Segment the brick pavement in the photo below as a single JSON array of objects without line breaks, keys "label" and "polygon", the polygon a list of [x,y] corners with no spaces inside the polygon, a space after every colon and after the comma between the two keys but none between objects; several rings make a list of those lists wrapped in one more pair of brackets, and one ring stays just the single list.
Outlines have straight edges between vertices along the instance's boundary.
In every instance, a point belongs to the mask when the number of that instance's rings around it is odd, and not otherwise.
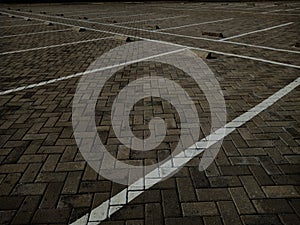
[{"label": "brick pavement", "polygon": [[[180,224],[299,224],[299,133],[300,91],[299,87],[226,137],[217,158],[205,172],[198,172],[198,166],[202,155],[196,157],[172,177],[153,186],[101,224],[163,224],[167,225]],[[126,187],[99,176],[89,167],[79,152],[73,135],[72,120],[72,101],[79,78],[77,77],[0,96],[0,224],[67,224],[75,221]],[[197,107],[201,123],[201,138],[210,133],[209,108],[204,95],[185,73],[165,64],[150,62],[138,62],[118,71],[106,84],[98,100],[96,114],[98,134],[113,156],[130,164],[150,164],[165,159],[173,150],[179,137],[178,115],[170,104],[155,98],[149,98],[137,103],[131,114],[133,133],[138,137],[147,137],[149,131],[145,125],[155,115],[166,118],[169,130],[164,142],[154,150],[142,153],[124,148],[116,139],[110,125],[109,109],[115,96],[128,83],[147,74],[162,76],[175,80],[191,95]],[[224,5],[206,3],[201,12],[186,10],[181,14],[190,14],[187,18],[162,21],[158,23],[144,22],[125,26],[147,29],[156,23],[162,27],[180,26],[186,24],[232,17],[241,18],[237,20],[169,31],[178,34],[200,36],[203,29],[224,32],[226,37],[290,21],[295,23],[290,27],[242,37],[234,41],[300,51],[292,45],[299,33],[296,28],[299,24],[297,16],[285,11],[264,14],[260,13],[277,9],[283,10],[296,7],[297,3],[291,3],[287,6],[276,6],[271,3],[262,4],[260,8],[240,3]],[[187,38],[182,38],[134,29],[69,20],[99,8],[115,12],[120,16],[148,11],[156,14],[137,18],[123,18],[122,21],[142,20],[179,15],[178,11],[162,8],[169,7],[198,10],[200,4],[149,4],[147,9],[139,4],[107,5],[37,5],[33,6],[15,5],[9,7],[22,10],[10,13],[21,15],[29,9],[38,14],[43,11],[52,16],[63,12],[65,19],[32,14],[32,17],[112,32],[134,35],[197,47],[201,47],[299,65],[299,54],[281,52]],[[124,42],[116,38],[93,42],[1,56],[0,85],[2,91],[61,77],[84,71],[99,56]],[[221,55],[213,53],[213,58],[205,61],[215,73],[224,93],[229,121],[237,117],[298,77],[299,69]],[[110,36],[110,34],[88,30],[81,33],[70,31],[0,39],[1,53],[10,51]],[[42,25],[2,28],[1,36],[69,28],[63,25],[55,24],[51,26]],[[1,26],[36,23],[36,22],[6,17],[3,13],[0,17]],[[6,6],[2,5],[1,9],[8,11]]]}]

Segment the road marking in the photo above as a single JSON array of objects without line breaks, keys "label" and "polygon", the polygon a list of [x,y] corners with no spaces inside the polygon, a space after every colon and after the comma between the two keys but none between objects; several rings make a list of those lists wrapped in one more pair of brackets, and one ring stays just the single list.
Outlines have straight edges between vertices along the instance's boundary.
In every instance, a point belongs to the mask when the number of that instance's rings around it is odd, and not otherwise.
[{"label": "road marking", "polygon": [[100,40],[112,38],[114,36],[111,36],[107,37],[99,38],[95,39],[91,39],[80,41],[64,43],[55,45],[46,46],[33,48],[20,50],[6,52],[0,53],[0,56],[5,55],[19,53],[27,52],[32,51],[44,49],[59,47],[70,45],[72,45],[84,43],[92,42]]},{"label": "road marking", "polygon": [[[208,49],[199,48],[176,44],[164,41],[160,41],[158,40],[145,38],[131,35],[127,35],[120,33],[102,30],[92,28],[84,27],[85,29],[94,31],[99,32],[123,36],[128,37],[141,38],[139,39],[146,40],[161,43],[167,43],[165,44],[175,45],[183,47],[187,47],[208,52],[216,53],[217,54],[229,56],[246,59],[262,62],[268,63],[276,65],[285,66],[293,68],[300,68],[300,66],[296,65],[278,62],[277,61],[267,60],[259,58],[248,56],[246,56],[235,54],[212,50]],[[69,18],[62,18],[55,16],[48,16],[46,17],[51,17],[80,22],[90,23],[95,24],[105,25],[109,26],[113,26],[126,29],[134,30],[138,30],[150,32],[155,32],[153,31],[144,29],[127,27],[113,24],[102,23],[91,21],[82,20]],[[169,33],[161,32],[156,32],[154,33],[164,34],[182,37],[192,38],[210,41],[220,41],[218,40],[198,37],[194,37],[183,35]],[[54,23],[62,25],[74,27],[76,25],[71,25],[67,23],[57,22],[51,21]],[[42,21],[48,21],[36,18],[35,19],[35,20]],[[24,13],[27,14],[36,15],[38,14],[30,13]],[[289,50],[281,50],[284,51],[290,52]],[[6,12],[2,12],[2,13],[7,14]],[[41,16],[45,16],[47,15],[43,15]],[[243,45],[247,45],[248,44],[244,44]],[[240,45],[242,45],[242,44],[241,42]],[[272,48],[269,49],[272,50]]]},{"label": "road marking", "polygon": [[126,15],[118,16],[110,16],[102,17],[98,18],[100,17],[93,17],[88,19],[97,20],[109,18],[119,18],[123,17],[121,18],[126,17],[134,17],[142,15],[147,15],[154,14],[156,13],[143,13],[139,14]]},{"label": "road marking", "polygon": [[0,28],[6,28],[17,27],[32,26],[41,25],[44,23],[35,23],[33,24],[27,24],[17,25],[5,26],[1,26]]},{"label": "road marking", "polygon": [[23,90],[30,89],[35,87],[39,87],[44,86],[48,84],[54,83],[60,81],[69,79],[81,76],[88,74],[106,70],[118,67],[121,67],[135,63],[140,62],[154,58],[171,54],[177,53],[185,50],[189,48],[184,48],[167,52],[158,54],[151,56],[135,60],[134,60],[119,64],[108,66],[97,69],[77,73],[67,76],[40,82],[35,84],[32,84],[4,91],[0,91],[0,96],[16,92]]},{"label": "road marking", "polygon": [[230,40],[231,39],[240,37],[252,34],[266,31],[282,27],[287,26],[293,24],[293,22],[289,22],[287,23],[286,23],[270,27],[262,29],[261,29],[254,31],[249,32],[237,35],[225,38],[224,38],[218,41]]},{"label": "road marking", "polygon": [[101,12],[93,12],[87,13],[81,14],[83,13],[78,14],[74,14],[68,15],[66,16],[75,16],[82,15],[83,16],[97,14],[101,15],[110,14],[118,14],[122,12],[128,12],[125,10],[117,12],[105,12],[107,11]]},{"label": "road marking", "polygon": [[151,21],[156,21],[165,20],[179,18],[187,17],[190,15],[181,15],[183,16],[179,16],[165,17],[152,19],[148,19],[136,21],[129,21],[117,23],[115,24],[124,24],[137,23]]},{"label": "road marking", "polygon": [[266,12],[263,13],[269,13],[278,12],[283,11],[281,12],[287,11],[291,11],[300,9],[300,7],[296,8],[288,9],[279,9]]},{"label": "road marking", "polygon": [[105,220],[111,216],[140,195],[168,176],[175,173],[182,167],[192,159],[218,142],[246,123],[271,106],[276,102],[288,94],[293,90],[300,85],[300,77],[295,80],[272,95],[257,105],[225,125],[193,145],[184,151],[178,154],[163,164],[135,182],[98,206],[88,213],[71,224],[72,225],[87,224],[90,222],[95,222],[99,223]]},{"label": "road marking", "polygon": [[225,19],[210,21],[204,22],[191,24],[181,25],[183,26],[170,27],[162,29],[160,29],[160,31],[171,30],[182,28],[190,27],[195,26],[206,24],[208,24],[220,22],[229,21],[233,19],[234,18],[227,18],[229,19]]},{"label": "road marking", "polygon": [[72,30],[71,28],[67,28],[67,29],[54,30],[48,31],[43,31],[30,33],[26,33],[11,35],[4,36],[0,36],[0,39],[5,38],[15,37],[24,36],[32,35],[41,34],[47,33],[60,32],[65,31]]}]

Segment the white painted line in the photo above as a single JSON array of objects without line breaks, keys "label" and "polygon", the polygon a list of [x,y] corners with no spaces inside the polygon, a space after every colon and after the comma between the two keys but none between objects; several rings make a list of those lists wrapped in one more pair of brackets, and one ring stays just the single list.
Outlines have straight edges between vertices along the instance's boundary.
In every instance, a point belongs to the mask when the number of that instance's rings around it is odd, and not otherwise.
[{"label": "white painted line", "polygon": [[203,22],[199,23],[189,24],[184,25],[175,27],[170,27],[162,29],[160,29],[160,31],[171,30],[182,28],[185,28],[195,26],[206,24],[216,23],[219,22],[223,22],[232,20],[234,18],[227,18],[229,19],[224,19],[211,21]]},{"label": "white painted line", "polygon": [[96,12],[84,13],[76,14],[66,15],[69,16],[80,16],[78,15],[83,16],[96,14],[100,15],[103,15],[110,14],[108,15],[113,14],[118,14],[122,12],[128,12],[124,10],[123,11],[115,12],[105,12],[107,11],[101,12]]},{"label": "white painted line", "polygon": [[53,30],[47,31],[43,31],[30,33],[26,33],[11,35],[4,36],[0,36],[0,39],[5,38],[15,37],[24,36],[34,35],[39,34],[50,33],[57,32],[61,32],[65,31],[72,30],[71,28],[66,28],[68,29]]},{"label": "white painted line", "polygon": [[94,39],[90,39],[81,41],[71,42],[65,43],[54,45],[39,47],[27,49],[12,51],[0,53],[0,56],[5,55],[13,54],[17,53],[21,53],[26,52],[38,50],[52,48],[65,46],[78,44],[92,42],[101,40],[106,39],[112,38],[114,36],[109,36],[111,37],[106,37]]},{"label": "white painted line", "polygon": [[31,89],[31,88],[44,86],[48,84],[57,82],[63,80],[65,80],[81,76],[88,74],[106,70],[118,67],[121,67],[135,63],[140,62],[154,58],[171,54],[174,54],[185,50],[189,48],[181,48],[183,49],[176,50],[158,54],[151,56],[135,60],[134,60],[119,64],[108,66],[93,70],[91,70],[83,72],[76,73],[68,76],[58,78],[50,80],[44,81],[34,84],[23,86],[16,88],[4,91],[0,91],[0,96],[16,92],[27,89]]},{"label": "white painted line", "polygon": [[32,26],[41,25],[44,23],[35,23],[33,24],[27,24],[17,25],[5,26],[1,26],[0,28],[6,28],[17,27]]},{"label": "white painted line", "polygon": [[296,8],[288,9],[279,9],[266,12],[264,13],[269,13],[280,12],[291,11],[300,9],[300,7]]},{"label": "white painted line", "polygon": [[[271,106],[276,102],[288,94],[293,90],[300,85],[300,77],[295,80],[272,95],[257,105],[225,125],[224,127],[220,128],[184,151],[178,154],[163,164],[140,179],[109,199],[104,202],[97,207],[73,223],[72,225],[80,224],[86,224],[90,222],[95,222],[99,223],[105,220],[136,198],[144,192],[149,189],[169,175],[173,174],[195,157],[215,144],[249,121],[262,112]],[[176,165],[174,165],[174,158],[177,158]],[[158,176],[156,170],[158,170]]]},{"label": "white painted line", "polygon": [[152,19],[148,19],[136,21],[131,21],[116,23],[117,24],[126,24],[137,23],[151,21],[156,21],[165,20],[179,18],[187,17],[190,15],[181,15],[183,16],[179,16],[165,17]]},{"label": "white painted line", "polygon": [[[300,66],[291,64],[283,63],[275,61],[262,59],[260,58],[235,54],[218,51],[207,49],[193,47],[195,49],[218,54],[240,58],[257,61],[267,63],[294,68],[300,68]],[[102,30],[92,28],[84,27],[85,29],[94,31],[99,32],[123,36],[128,37],[141,38],[139,39],[145,40],[173,45],[192,48],[192,47],[188,46],[176,44],[164,41],[160,41],[158,40],[145,38],[137,36],[127,35],[120,33]],[[139,30],[149,32],[153,32],[155,31],[138,28],[134,28],[122,26],[114,24],[101,23],[97,22],[83,20],[67,18],[60,18],[67,20],[83,22],[87,23],[104,25],[117,27],[132,30]],[[220,41],[218,40],[210,39],[206,38],[196,37],[189,36],[176,34],[161,32],[155,32],[157,33],[181,37],[191,38],[210,41]],[[54,23],[67,26],[73,27],[76,25],[72,25],[65,23],[51,21]],[[35,20],[40,21],[47,21],[45,20],[35,18]],[[53,16],[46,16],[49,17],[59,18],[61,17]],[[26,14],[35,15],[37,15],[33,13],[24,13]],[[290,52],[289,50],[281,50],[284,51]],[[2,12],[2,13],[7,14],[6,12]],[[247,45],[248,44],[244,44],[243,45]],[[242,44],[241,42],[240,45],[242,45]],[[272,50],[271,47],[270,50]]]},{"label": "white painted line", "polygon": [[129,17],[134,17],[143,15],[147,15],[156,14],[154,13],[142,13],[140,14],[125,15],[119,16],[114,16],[98,17],[93,17],[88,19],[91,20],[97,20],[109,18],[121,18],[126,17],[124,18]]},{"label": "white painted line", "polygon": [[221,39],[220,41],[229,40],[231,39],[240,37],[252,34],[266,31],[282,27],[287,26],[293,24],[293,22],[288,22],[290,23],[286,23],[270,27],[262,29],[260,29],[258,30],[245,33],[233,36]]},{"label": "white painted line", "polygon": [[[81,14],[82,12],[93,13],[100,13],[109,11],[107,10],[102,10],[88,11],[90,9],[86,9],[86,10],[73,11],[69,11],[61,13],[57,13],[51,12],[54,14],[67,14],[67,16],[77,15]],[[79,14],[77,14],[78,12]]]}]

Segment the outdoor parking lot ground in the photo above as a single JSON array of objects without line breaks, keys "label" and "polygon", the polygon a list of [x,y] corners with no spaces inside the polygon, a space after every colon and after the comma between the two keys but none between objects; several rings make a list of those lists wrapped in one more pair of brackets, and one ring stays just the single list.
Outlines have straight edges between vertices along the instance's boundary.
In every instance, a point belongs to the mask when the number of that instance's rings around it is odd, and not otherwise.
[{"label": "outdoor parking lot ground", "polygon": [[[142,225],[202,225],[222,224],[229,225],[274,225],[278,224],[291,225],[300,224],[300,87],[300,39],[300,2],[235,3],[181,3],[177,2],[141,3],[12,4],[0,6],[0,219],[0,224],[79,224]],[[146,76],[159,76],[176,81],[191,97],[197,109],[201,130],[197,142],[211,134],[210,105],[203,90],[199,89],[194,79],[179,69],[165,63],[153,60],[163,54],[173,55],[175,59],[179,51],[191,50],[212,53],[212,57],[203,59],[214,74],[223,92],[227,111],[227,126],[231,131],[212,143],[208,150],[213,148],[224,138],[216,159],[205,171],[199,171],[199,164],[203,153],[192,158],[170,177],[161,181],[161,176],[151,185],[140,190],[131,190],[125,185],[111,181],[100,175],[89,166],[76,145],[72,123],[72,105],[77,86],[82,76],[90,75],[89,67],[97,58],[115,48],[124,45],[127,36],[139,42],[156,43],[161,46],[157,53],[145,55],[150,59],[146,61],[142,58],[127,62],[104,84],[95,108],[97,131],[102,142],[113,157],[131,165],[151,165],[168,158],[180,142],[180,119],[176,110],[168,101],[154,97],[141,100],[130,111],[130,126],[135,136],[143,139],[149,137],[148,123],[155,115],[166,120],[167,132],[164,141],[151,151],[141,152],[124,147],[115,134],[110,120],[112,103],[120,91],[131,82]],[[119,66],[105,61],[110,69]],[[229,127],[231,121],[238,122],[236,126]],[[121,54],[110,60],[116,61]],[[84,28],[80,33],[78,27]]]}]

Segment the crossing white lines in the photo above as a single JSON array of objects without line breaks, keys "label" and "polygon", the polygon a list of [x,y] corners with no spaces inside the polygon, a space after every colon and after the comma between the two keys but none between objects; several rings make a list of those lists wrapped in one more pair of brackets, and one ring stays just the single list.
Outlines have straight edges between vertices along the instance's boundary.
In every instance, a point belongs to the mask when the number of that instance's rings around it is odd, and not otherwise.
[{"label": "crossing white lines", "polygon": [[225,19],[210,21],[197,23],[191,24],[181,25],[183,26],[170,27],[162,29],[160,29],[160,31],[171,30],[177,29],[190,27],[195,26],[207,24],[222,22],[229,21],[233,19],[234,18],[227,18],[229,19]]},{"label": "crossing white lines", "polygon": [[[149,32],[153,32],[162,34],[166,35],[182,37],[197,39],[211,41],[220,41],[218,40],[210,39],[208,38],[196,37],[184,35],[169,33],[161,32],[157,32],[149,30],[138,28],[134,28],[122,26],[114,24],[100,23],[99,22],[82,20],[69,18],[63,18],[55,16],[51,16],[41,15],[44,16],[49,17],[58,18],[71,21],[83,22],[87,23],[104,25],[109,26],[113,26],[126,29],[133,30],[139,30]],[[246,56],[237,54],[228,53],[220,51],[210,50],[212,49],[197,48],[193,47],[193,49],[197,49],[208,52],[212,52],[218,54],[224,55],[241,58],[246,59],[263,62],[278,65],[285,66],[295,68],[300,68],[300,66],[296,65],[269,60],[259,58],[250,56]],[[100,32],[117,35],[139,38],[145,40],[161,42],[162,41],[157,40],[140,37],[129,35],[125,35],[122,33],[102,30],[86,27],[84,27],[85,29]],[[58,22],[54,22],[54,23],[67,26],[73,27],[76,25],[72,25],[67,23]],[[281,49],[282,50],[280,51],[293,53],[293,52],[289,50]],[[270,50],[275,50],[275,48],[263,47],[264,48]],[[49,21],[36,18],[35,19],[35,20],[40,21]],[[248,44],[239,43],[239,45],[243,45],[247,46]],[[33,13],[24,13],[26,14],[35,15],[37,15]],[[167,42],[163,42],[166,43],[172,44],[174,43]],[[5,12],[1,13],[7,14],[9,14]],[[184,46],[187,47],[191,47],[189,46]],[[185,45],[181,45],[179,46],[183,46]],[[249,45],[251,48],[253,45],[252,46]]]},{"label": "crossing white lines", "polygon": [[293,22],[289,22],[287,23],[286,23],[270,27],[266,28],[253,31],[237,35],[221,39],[220,41],[223,41],[232,39],[248,35],[252,34],[266,31],[282,27],[287,26],[293,24]]},{"label": "crossing white lines", "polygon": [[168,20],[169,19],[182,18],[190,16],[188,15],[183,15],[179,16],[165,17],[160,18],[148,19],[147,19],[136,21],[129,21],[117,23],[118,24],[125,24],[138,23],[152,21]]}]

